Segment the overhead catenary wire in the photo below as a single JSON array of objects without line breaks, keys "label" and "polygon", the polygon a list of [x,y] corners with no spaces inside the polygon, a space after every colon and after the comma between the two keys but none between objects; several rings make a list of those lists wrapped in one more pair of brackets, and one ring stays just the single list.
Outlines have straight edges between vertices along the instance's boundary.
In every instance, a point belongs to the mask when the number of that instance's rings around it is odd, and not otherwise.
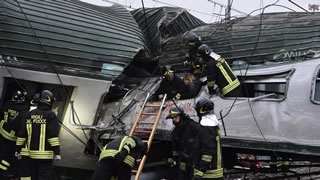
[{"label": "overhead catenary wire", "polygon": [[[56,74],[60,84],[62,87],[66,96],[68,101],[70,101],[71,98],[70,98],[68,93],[65,87],[57,70],[54,64],[49,56],[42,43],[39,37],[34,29],[31,24],[19,1],[20,0],[16,0],[17,4],[22,13],[35,36],[36,37],[35,39],[37,40],[45,55],[49,61],[54,70],[55,74]],[[71,135],[75,135],[74,133],[72,134],[69,132],[72,132],[69,128],[64,125],[63,122],[60,121],[60,122],[63,126]],[[86,133],[85,132],[83,128],[82,130],[87,141],[89,140]],[[76,114],[76,117],[78,117],[77,114],[73,106],[73,104],[71,104],[73,112],[74,113]],[[81,127],[82,127],[82,125],[80,119],[78,118],[78,121]],[[79,140],[80,138],[76,136],[76,140],[77,138]],[[81,141],[82,143],[84,142],[82,141]]]}]

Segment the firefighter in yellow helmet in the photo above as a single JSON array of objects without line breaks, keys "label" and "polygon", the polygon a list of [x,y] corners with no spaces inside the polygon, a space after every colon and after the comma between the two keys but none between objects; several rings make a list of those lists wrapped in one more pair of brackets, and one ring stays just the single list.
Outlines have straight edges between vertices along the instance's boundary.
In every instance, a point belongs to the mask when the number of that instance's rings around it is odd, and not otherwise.
[{"label": "firefighter in yellow helmet", "polygon": [[176,76],[174,71],[172,67],[168,65],[167,65],[163,67],[162,72],[164,77],[165,77],[161,82],[159,87],[156,91],[153,96],[153,100],[162,100],[162,99],[166,93],[167,95],[167,99],[171,99],[178,100],[184,98],[185,93],[188,91],[188,87],[180,77]]},{"label": "firefighter in yellow helmet", "polygon": [[214,113],[214,104],[210,99],[204,98],[198,101],[195,108],[199,118],[201,127],[200,128],[199,134],[197,137],[193,154],[195,155],[193,160],[194,164],[194,169],[193,176],[192,180],[223,180],[223,171],[221,150],[220,143],[220,134],[221,132],[219,127],[220,123]]},{"label": "firefighter in yellow helmet", "polygon": [[190,180],[192,176],[192,166],[191,159],[193,148],[195,143],[195,139],[200,129],[200,125],[194,121],[184,113],[184,108],[177,106],[173,106],[170,110],[168,115],[165,119],[172,119],[172,122],[175,126],[171,133],[172,143],[172,154],[174,162],[174,168],[173,168],[175,172],[176,180]]},{"label": "firefighter in yellow helmet", "polygon": [[226,60],[219,55],[213,52],[206,44],[202,44],[198,49],[198,54],[202,59],[202,63],[206,65],[205,70],[207,78],[207,85],[209,92],[209,94],[215,94],[216,92],[214,88],[215,83],[219,88],[221,93],[226,97],[234,97],[238,96],[240,88],[240,82],[231,69]]},{"label": "firefighter in yellow helmet", "polygon": [[203,72],[204,68],[203,64],[200,63],[199,59],[200,59],[197,55],[197,51],[200,45],[202,45],[202,42],[201,37],[200,37],[196,34],[192,32],[190,32],[187,37],[187,41],[186,45],[187,45],[189,49],[185,56],[184,66],[189,67],[190,69],[190,73],[191,73],[198,79],[200,78]]}]

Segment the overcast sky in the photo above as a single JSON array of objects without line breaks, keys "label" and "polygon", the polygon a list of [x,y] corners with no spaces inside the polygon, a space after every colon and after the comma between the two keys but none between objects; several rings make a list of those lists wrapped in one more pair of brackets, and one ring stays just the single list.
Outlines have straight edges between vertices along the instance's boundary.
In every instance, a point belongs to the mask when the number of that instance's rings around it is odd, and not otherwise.
[{"label": "overcast sky", "polygon": [[[220,5],[227,5],[229,0],[143,0],[145,7],[175,6],[178,6],[187,9],[192,14],[207,23],[215,22],[216,20],[220,20],[220,18],[224,18],[225,12],[225,7]],[[272,4],[278,0],[233,0],[232,7],[235,9],[231,11],[231,16],[245,16],[240,13],[249,13],[255,10],[270,4]],[[90,3],[103,6],[108,6],[112,3],[107,2],[113,2],[121,4],[125,6],[134,8],[138,8],[142,7],[142,0],[80,0]],[[266,9],[265,12],[287,12],[292,10],[286,9],[289,8],[293,10],[301,12],[304,11],[287,0],[280,0],[277,4],[278,6],[273,6]],[[315,4],[320,5],[320,0],[290,0],[304,8],[307,9],[307,4]],[[262,11],[257,11],[252,15],[260,14]],[[224,16],[218,16],[213,14],[220,14]],[[284,6],[288,8],[286,8],[279,6]]]}]

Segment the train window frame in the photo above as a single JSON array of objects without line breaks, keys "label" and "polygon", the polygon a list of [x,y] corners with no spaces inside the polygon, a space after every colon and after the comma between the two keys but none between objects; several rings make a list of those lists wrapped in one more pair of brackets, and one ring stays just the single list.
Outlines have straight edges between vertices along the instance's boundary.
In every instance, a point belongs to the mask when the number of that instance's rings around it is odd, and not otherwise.
[{"label": "train window frame", "polygon": [[[67,111],[68,105],[70,102],[70,98],[74,90],[74,86],[66,86],[62,87],[59,83],[58,85],[54,84],[37,82],[28,80],[11,78],[12,77],[5,77],[4,79],[3,88],[0,99],[0,105],[4,104],[8,99],[8,96],[10,100],[11,94],[12,93],[14,89],[21,88],[20,85],[21,86],[26,90],[28,98],[27,97],[28,102],[32,98],[34,93],[40,93],[41,91],[46,89],[51,91],[54,95],[56,97],[56,101],[53,105],[51,110],[55,113],[58,119],[62,122],[63,122],[65,114]],[[61,125],[60,127],[59,131],[60,129],[61,131]]]},{"label": "train window frame", "polygon": [[312,92],[310,98],[311,96],[311,101],[316,104],[320,104],[320,65],[318,65],[318,67],[316,69],[313,80],[312,85]]},{"label": "train window frame", "polygon": [[[263,98],[263,99],[260,100],[273,101],[282,101],[287,98],[287,93],[289,85],[289,78],[295,70],[290,70],[288,71],[275,73],[265,74],[255,74],[244,76],[237,76],[240,81],[242,84],[241,92],[239,96],[237,98],[242,99],[253,98],[269,95],[267,94],[275,94]],[[251,92],[247,92],[245,88],[245,86],[251,88]],[[235,98],[237,97],[223,97],[221,94],[220,97],[225,98]],[[245,94],[249,94],[250,95],[245,95]],[[254,88],[253,92],[252,88]]]}]

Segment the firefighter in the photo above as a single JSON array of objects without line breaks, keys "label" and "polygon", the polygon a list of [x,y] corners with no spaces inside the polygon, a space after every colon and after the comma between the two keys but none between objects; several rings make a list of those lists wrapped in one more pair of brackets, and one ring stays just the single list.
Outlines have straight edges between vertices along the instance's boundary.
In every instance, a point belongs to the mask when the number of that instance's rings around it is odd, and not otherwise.
[{"label": "firefighter", "polygon": [[172,148],[173,152],[172,152],[175,168],[173,169],[177,172],[176,179],[179,180],[190,180],[192,177],[191,172],[192,168],[192,164],[190,163],[190,159],[193,148],[194,143],[200,127],[200,125],[187,116],[184,112],[184,109],[181,107],[175,106],[170,109],[169,114],[165,119],[172,119],[172,123],[173,123],[175,127],[171,133],[172,139]]},{"label": "firefighter", "polygon": [[221,93],[226,97],[234,97],[238,96],[240,88],[240,82],[236,76],[234,74],[231,69],[226,60],[219,55],[213,52],[206,44],[203,44],[199,46],[198,51],[198,55],[202,58],[201,62],[205,64],[206,64],[205,70],[207,78],[207,85],[209,92],[210,95],[215,94],[216,90],[214,88],[215,83],[219,88]]},{"label": "firefighter", "polygon": [[216,115],[214,113],[214,104],[210,99],[204,98],[197,101],[195,109],[199,118],[200,124],[201,125],[200,129],[199,134],[196,139],[196,144],[194,150],[194,169],[193,176],[192,180],[197,180],[204,179],[209,180],[213,179],[217,180],[223,179],[223,171],[221,150],[220,143],[220,134],[221,132],[219,127],[220,123],[217,119]]},{"label": "firefighter", "polygon": [[191,69],[191,73],[198,79],[200,78],[203,72],[203,65],[200,63],[199,58],[197,55],[197,51],[199,46],[203,44],[202,43],[201,37],[200,37],[196,34],[192,32],[188,34],[187,43],[187,47],[188,45],[189,49],[185,56],[184,66],[185,64],[185,66],[190,68]]},{"label": "firefighter", "polygon": [[21,149],[27,141],[31,160],[32,176],[31,176],[33,180],[49,180],[53,169],[53,160],[61,160],[60,151],[60,145],[58,136],[59,130],[58,120],[55,113],[51,111],[53,103],[55,102],[55,98],[52,92],[48,90],[41,91],[40,100],[37,108],[29,112],[26,118],[26,126],[22,130],[17,139],[16,146],[16,156],[19,160],[21,157]]},{"label": "firefighter", "polygon": [[[31,179],[32,171],[30,166],[31,162],[30,155],[27,144],[27,142],[26,141],[21,150],[21,154],[20,152],[21,158],[19,155],[18,159],[17,168],[18,166],[17,172],[19,178],[20,176],[20,180],[29,180]],[[30,111],[36,109],[40,100],[40,93],[35,93],[31,101],[30,102]],[[24,127],[26,126],[26,122],[24,119],[22,127]],[[22,130],[21,129],[18,135],[19,135],[24,131]]]},{"label": "firefighter", "polygon": [[174,71],[172,67],[168,65],[167,65],[163,67],[162,71],[165,78],[162,80],[159,87],[156,91],[153,96],[153,100],[162,100],[165,94],[167,94],[167,99],[172,99],[177,100],[181,99],[188,90],[188,86],[186,86],[184,82],[180,77],[176,76]]},{"label": "firefighter", "polygon": [[92,180],[110,180],[116,178],[119,180],[131,180],[131,170],[133,169],[136,160],[142,158],[146,154],[148,149],[147,144],[143,142],[140,138],[133,136],[125,136],[123,137],[119,137],[113,140],[106,145],[103,149],[100,155],[99,160],[98,166],[93,176]]},{"label": "firefighter", "polygon": [[1,119],[0,126],[0,136],[1,142],[0,146],[1,151],[0,156],[0,171],[3,179],[10,178],[14,175],[15,167],[13,167],[14,161],[15,144],[17,139],[17,135],[22,126],[21,126],[24,119],[29,110],[29,106],[25,103],[26,99],[26,92],[18,90],[12,94],[11,100],[6,103],[1,110],[0,115]]}]

